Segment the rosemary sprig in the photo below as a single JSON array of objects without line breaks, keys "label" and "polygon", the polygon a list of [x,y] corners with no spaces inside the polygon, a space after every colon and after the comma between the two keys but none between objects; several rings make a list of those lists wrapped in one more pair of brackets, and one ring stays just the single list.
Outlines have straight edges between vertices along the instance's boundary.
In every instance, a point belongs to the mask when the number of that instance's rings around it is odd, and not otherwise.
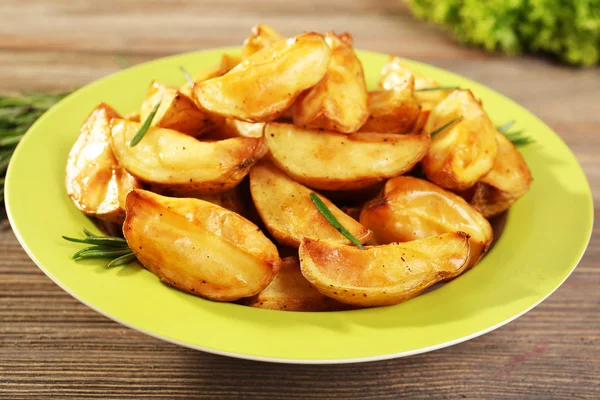
[{"label": "rosemary sprig", "polygon": [[112,258],[112,260],[108,265],[108,267],[118,266],[128,264],[136,260],[135,256],[125,239],[117,237],[107,236],[98,236],[83,228],[85,238],[75,238],[62,236],[63,239],[72,242],[91,245],[76,252],[72,255],[72,259],[76,260],[98,258]]},{"label": "rosemary sprig", "polygon": [[314,193],[310,193],[310,197],[313,203],[317,209],[330,224],[344,236],[360,249],[364,249],[364,246],[344,227],[340,223],[327,207],[323,201]]},{"label": "rosemary sprig", "polygon": [[432,87],[415,89],[415,92],[420,92],[435,91],[448,90],[452,90],[459,89],[459,87],[457,86],[439,86],[437,87]]},{"label": "rosemary sprig", "polygon": [[508,140],[512,142],[515,146],[519,147],[527,145],[535,142],[531,137],[524,135],[524,131],[523,129],[515,131],[509,132],[509,129],[514,125],[515,121],[512,120],[501,126],[496,127],[497,130],[508,138]]},{"label": "rosemary sprig", "polygon": [[195,84],[193,79],[191,76],[183,66],[179,66],[179,67],[187,82],[190,87],[193,88]]},{"label": "rosemary sprig", "polygon": [[142,139],[149,129],[153,119],[156,114],[159,107],[162,101],[162,97],[153,107],[150,113],[132,140],[131,139],[130,146],[132,147],[136,146]]},{"label": "rosemary sprig", "polygon": [[462,116],[453,119],[447,123],[435,130],[430,134],[430,137],[433,137],[441,132],[462,118]]}]

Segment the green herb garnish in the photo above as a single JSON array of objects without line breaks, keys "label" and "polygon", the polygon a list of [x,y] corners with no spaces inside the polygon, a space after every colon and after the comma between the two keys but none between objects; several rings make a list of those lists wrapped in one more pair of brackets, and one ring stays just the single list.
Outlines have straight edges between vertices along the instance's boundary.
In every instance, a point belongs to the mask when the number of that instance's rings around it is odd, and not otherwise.
[{"label": "green herb garnish", "polygon": [[193,79],[189,73],[187,72],[183,66],[181,66],[179,67],[187,82],[190,87],[193,88],[195,84]]},{"label": "green herb garnish", "polygon": [[445,90],[452,90],[459,89],[459,87],[455,86],[440,86],[438,87],[433,87],[425,88],[415,89],[415,92],[438,91]]},{"label": "green herb garnish", "polygon": [[73,254],[72,259],[76,260],[98,258],[112,258],[112,260],[108,265],[108,267],[118,266],[128,264],[136,260],[136,257],[127,243],[125,239],[117,237],[107,236],[98,236],[83,228],[85,238],[74,238],[62,236],[63,239],[71,242],[88,244],[89,246],[82,249]]},{"label": "green herb garnish", "polygon": [[162,101],[162,97],[153,107],[150,113],[134,137],[130,142],[130,146],[133,147],[137,145],[142,139],[149,129],[153,119],[156,114],[159,107]]},{"label": "green herb garnish", "polygon": [[113,58],[114,60],[122,69],[129,68],[131,65],[125,58],[119,55],[113,55]]},{"label": "green herb garnish", "polygon": [[451,125],[462,118],[462,116],[460,116],[450,121],[437,129],[430,134],[430,137],[433,137],[438,134]]},{"label": "green herb garnish", "polygon": [[514,145],[518,147],[527,145],[536,142],[528,136],[524,135],[524,130],[520,130],[509,132],[507,131],[514,125],[515,121],[513,120],[503,125],[496,128],[498,131],[508,138]]},{"label": "green herb garnish", "polygon": [[313,203],[317,209],[330,224],[339,232],[349,240],[360,249],[364,249],[364,246],[344,227],[340,223],[327,207],[323,201],[314,193],[310,193],[310,197]]}]

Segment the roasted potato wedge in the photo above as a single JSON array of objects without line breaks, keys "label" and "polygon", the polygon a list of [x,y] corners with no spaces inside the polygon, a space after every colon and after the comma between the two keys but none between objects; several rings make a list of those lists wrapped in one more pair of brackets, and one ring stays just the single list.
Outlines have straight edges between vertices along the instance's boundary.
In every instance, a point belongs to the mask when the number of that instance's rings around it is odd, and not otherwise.
[{"label": "roasted potato wedge", "polygon": [[168,187],[151,185],[147,185],[148,190],[163,196],[172,197],[194,198],[209,202],[234,212],[242,216],[246,217],[247,212],[245,205],[245,200],[239,190],[240,186],[238,186],[226,192],[216,193],[204,193],[202,192],[196,193],[188,191],[179,192]]},{"label": "roasted potato wedge", "polygon": [[487,220],[461,197],[425,180],[407,176],[399,176],[387,181],[384,189],[380,195],[364,205],[360,217],[360,222],[374,232],[376,242],[380,244],[387,244],[395,242],[407,242],[459,231],[468,234],[471,248],[469,266],[474,266],[486,252],[493,240],[493,233],[492,228]]},{"label": "roasted potato wedge", "polygon": [[242,57],[246,59],[259,51],[269,47],[278,42],[285,39],[285,37],[281,35],[273,28],[265,24],[258,24],[251,29],[251,33],[249,37],[245,39],[242,49]]},{"label": "roasted potato wedge", "polygon": [[77,208],[89,215],[111,222],[122,223],[125,216],[124,208],[126,195],[130,190],[139,186],[138,181],[124,169],[120,166],[111,149],[110,122],[111,118],[120,118],[119,114],[109,106],[103,103],[94,109],[84,122],[77,139],[68,156],[65,181],[67,193]]},{"label": "roasted potato wedge", "polygon": [[156,103],[160,101],[160,105],[152,121],[151,126],[174,130],[194,136],[197,136],[213,128],[217,122],[212,120],[208,115],[198,109],[194,101],[176,89],[167,86],[153,80],[148,90],[140,112],[140,121],[145,121],[151,112]]},{"label": "roasted potato wedge", "polygon": [[496,129],[483,109],[481,104],[469,90],[455,90],[432,110],[424,128],[424,134],[430,134],[453,120],[459,118],[455,122],[438,133],[432,140],[431,147],[422,162],[423,169],[428,179],[441,186],[453,190],[463,190],[472,186],[490,171],[494,165],[497,156]]},{"label": "roasted potato wedge", "polygon": [[400,133],[401,134],[412,133],[421,114],[419,103],[414,95],[414,81],[411,76],[403,85],[399,85],[387,90],[377,90],[368,93],[368,103],[369,117],[367,121],[360,130],[366,132]]},{"label": "roasted potato wedge", "polygon": [[380,74],[380,86],[384,89],[389,90],[399,85],[403,84],[412,76],[414,80],[415,95],[419,103],[426,104],[431,108],[448,96],[452,91],[451,89],[447,90],[423,91],[422,89],[434,88],[442,86],[438,82],[431,78],[417,72],[408,66],[398,57],[393,56],[383,67]]},{"label": "roasted potato wedge", "polygon": [[[345,237],[330,224],[317,209],[310,198],[311,190],[294,181],[268,161],[263,160],[250,171],[250,189],[253,201],[260,216],[272,236],[281,244],[298,248],[303,237],[328,240],[336,243],[351,244]],[[319,196],[332,213],[344,227],[350,231],[361,243],[366,243],[372,233],[342,211],[322,195]]]},{"label": "roasted potato wedge", "polygon": [[301,273],[299,261],[297,257],[287,257],[282,259],[281,268],[272,281],[265,289],[255,296],[242,300],[243,304],[253,307],[267,309],[283,311],[296,311],[311,312],[345,310],[351,307],[336,301],[322,294],[311,285]]},{"label": "roasted potato wedge", "polygon": [[230,118],[225,118],[223,124],[209,134],[206,138],[218,140],[239,137],[253,137],[255,138],[262,137],[265,123],[255,123],[242,121]]},{"label": "roasted potato wedge", "polygon": [[150,128],[142,139],[134,148],[128,144],[138,131],[140,124],[120,119],[113,119],[111,124],[112,146],[118,160],[132,175],[145,182],[169,188],[178,193],[197,193],[224,192],[233,188],[244,178],[251,168],[267,151],[265,138],[254,138],[242,137],[213,142],[202,142],[192,137],[176,131],[162,128]]},{"label": "roasted potato wedge", "polygon": [[229,301],[255,295],[267,287],[280,267],[281,262],[276,247],[254,224],[235,213],[208,202],[196,199],[169,198],[147,191],[137,189],[128,193],[126,205],[127,214],[123,228],[126,240],[139,261],[162,281],[185,292],[218,301]]},{"label": "roasted potato wedge", "polygon": [[327,68],[327,72],[321,81],[300,96],[294,105],[293,116],[294,123],[299,126],[307,128],[333,130],[344,133],[352,133],[358,131],[367,120],[369,114],[367,106],[367,90],[362,66],[351,47],[346,44],[333,33],[327,33],[324,38],[331,49],[331,60]]},{"label": "roasted potato wedge", "polygon": [[[211,67],[205,69],[196,74],[193,78],[194,83],[198,83],[221,76],[228,72],[241,62],[241,57],[238,55],[234,55],[226,53],[221,55],[220,63]],[[193,93],[192,88],[187,81],[186,83],[179,88],[179,91],[190,98],[193,98]]]},{"label": "roasted potato wedge", "polygon": [[427,288],[440,281],[458,276],[467,266],[470,248],[467,235],[461,231],[410,242],[376,246],[369,246],[362,250],[354,246],[348,246],[311,239],[303,239],[299,251],[302,274],[317,290],[327,296],[344,303],[365,307],[396,304],[414,297]]},{"label": "roasted potato wedge", "polygon": [[352,190],[364,188],[391,177],[399,175],[409,170],[425,156],[430,143],[429,135],[403,135],[376,133],[359,133],[348,135],[332,132],[324,132],[300,128],[290,124],[270,123],[265,126],[265,133],[271,157],[277,166],[295,180],[312,188],[326,190]]},{"label": "roasted potato wedge", "polygon": [[135,111],[125,115],[124,118],[125,119],[135,122],[140,122],[140,113],[139,111]]},{"label": "roasted potato wedge", "polygon": [[492,217],[508,209],[512,204],[526,193],[529,189],[532,179],[531,173],[522,155],[516,147],[501,133],[497,131],[496,138],[498,145],[498,153],[492,170],[479,181],[475,186],[474,194],[470,202],[473,206],[477,210],[487,217]]},{"label": "roasted potato wedge", "polygon": [[306,33],[277,43],[255,53],[243,62],[221,77],[198,83],[194,87],[194,97],[201,108],[211,113],[252,122],[261,122],[274,120],[293,104],[299,94],[319,82],[326,72],[331,56],[331,50],[321,35],[314,33]]}]

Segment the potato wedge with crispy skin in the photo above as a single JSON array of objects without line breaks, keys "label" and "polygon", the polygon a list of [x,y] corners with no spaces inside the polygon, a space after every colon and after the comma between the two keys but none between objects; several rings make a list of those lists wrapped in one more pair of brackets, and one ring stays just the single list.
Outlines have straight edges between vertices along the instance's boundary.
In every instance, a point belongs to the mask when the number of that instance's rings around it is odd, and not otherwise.
[{"label": "potato wedge with crispy skin", "polygon": [[360,217],[360,222],[374,232],[376,243],[385,244],[396,242],[406,242],[458,231],[468,233],[471,248],[469,266],[474,266],[486,252],[493,240],[493,233],[492,228],[487,220],[461,197],[425,180],[407,176],[400,176],[387,181],[384,189],[380,195],[364,205]]},{"label": "potato wedge with crispy skin", "polygon": [[150,191],[166,197],[194,198],[206,201],[234,212],[242,216],[246,217],[246,212],[245,201],[239,189],[239,185],[232,189],[226,192],[214,193],[204,193],[202,192],[196,193],[189,191],[178,192],[169,187],[150,185],[145,188]]},{"label": "potato wedge with crispy skin", "polygon": [[283,311],[293,311],[312,312],[346,310],[352,307],[351,306],[341,303],[322,294],[313,287],[304,277],[301,272],[298,258],[294,256],[282,259],[281,268],[272,281],[265,289],[255,296],[242,300],[243,304],[251,307]]},{"label": "potato wedge with crispy skin", "polygon": [[229,301],[255,295],[268,286],[280,266],[281,262],[275,246],[254,224],[237,214],[211,203],[196,199],[185,199],[164,197],[151,192],[137,189],[127,195],[127,215],[123,228],[125,238],[140,262],[163,282],[188,293],[219,301]]},{"label": "potato wedge with crispy skin", "polygon": [[414,297],[437,282],[455,277],[465,270],[469,257],[469,247],[468,238],[465,233],[455,232],[416,241],[376,246],[368,246],[363,250],[353,246],[348,246],[311,239],[303,239],[299,251],[302,274],[315,288],[325,295],[341,302],[364,307],[388,305],[396,304]]},{"label": "potato wedge with crispy skin", "polygon": [[327,72],[321,81],[301,95],[294,105],[293,116],[294,123],[299,126],[307,128],[333,130],[344,133],[352,133],[358,131],[368,118],[367,97],[367,90],[362,66],[352,48],[334,34],[330,32],[325,35],[325,40],[331,48],[331,60],[327,68]]},{"label": "potato wedge with crispy skin", "polygon": [[300,93],[316,84],[325,75],[331,56],[331,50],[321,35],[314,33],[306,33],[277,43],[255,53],[223,76],[198,83],[194,87],[194,97],[200,108],[214,114],[244,120],[250,122],[262,122],[274,120],[290,107]]},{"label": "potato wedge with crispy skin", "polygon": [[[260,216],[270,233],[280,244],[298,248],[303,237],[328,240],[336,243],[351,244],[348,240],[329,223],[317,209],[310,198],[311,190],[294,181],[272,164],[263,160],[250,171],[250,189],[253,201]],[[318,195],[343,226],[362,243],[366,243],[372,234],[369,230],[347,215],[322,195]]]},{"label": "potato wedge with crispy skin", "polygon": [[146,96],[141,108],[140,115],[140,121],[145,121],[151,112],[154,106],[160,101],[160,105],[152,121],[151,126],[174,130],[194,136],[197,136],[215,127],[216,121],[214,121],[205,113],[199,110],[193,100],[174,88],[169,87],[154,80],[148,89]]},{"label": "potato wedge with crispy skin", "polygon": [[262,137],[264,129],[265,123],[255,123],[242,121],[230,118],[224,118],[224,122],[214,130],[205,136],[203,136],[203,139],[223,140],[224,139],[239,137],[256,137],[254,138]]},{"label": "potato wedge with crispy skin", "polygon": [[[220,63],[211,67],[205,69],[196,74],[192,80],[196,83],[219,77],[230,71],[241,62],[241,57],[238,55],[234,55],[226,53],[221,55]],[[193,98],[192,88],[187,81],[186,83],[179,88],[179,91],[190,98]]]},{"label": "potato wedge with crispy skin", "polygon": [[141,186],[136,179],[120,166],[111,149],[110,122],[111,118],[120,118],[119,114],[106,104],[102,103],[93,110],[86,120],[81,128],[79,136],[72,148],[68,157],[65,182],[67,193],[77,208],[88,215],[112,222],[121,223],[125,216],[124,208],[126,195],[131,189]]},{"label": "potato wedge with crispy skin", "polygon": [[142,181],[169,188],[178,193],[188,192],[192,193],[225,192],[236,186],[246,175],[254,164],[267,153],[265,138],[252,138],[242,137],[212,142],[203,142],[177,131],[160,128],[150,128],[140,142],[134,148],[128,144],[138,131],[141,124],[119,119],[113,119],[111,124],[112,146],[115,154],[120,163],[130,173]]},{"label": "potato wedge with crispy skin", "polygon": [[265,126],[265,137],[268,143],[270,155],[275,164],[296,181],[312,188],[326,190],[352,190],[364,188],[391,177],[399,175],[409,170],[424,157],[431,141],[427,135],[405,135],[374,133],[358,133],[349,135],[333,132],[303,129],[290,124],[270,123]]},{"label": "potato wedge with crispy skin", "polygon": [[421,89],[432,88],[443,86],[433,79],[419,73],[408,66],[398,57],[392,56],[382,69],[380,75],[380,86],[384,89],[389,90],[396,86],[401,85],[412,76],[414,80],[415,95],[419,103],[426,104],[431,108],[450,94],[452,90],[421,91]]},{"label": "potato wedge with crispy skin", "polygon": [[379,90],[368,92],[368,103],[369,117],[367,121],[360,130],[364,132],[376,132],[405,134],[414,132],[416,123],[420,116],[421,110],[419,103],[414,95],[414,81],[411,76],[403,85],[399,85],[387,90]]},{"label": "potato wedge with crispy skin", "polygon": [[258,24],[251,29],[251,33],[249,37],[245,39],[242,49],[242,55],[243,59],[246,59],[257,52],[271,46],[277,42],[285,39],[285,37],[281,35],[273,28],[265,24]]},{"label": "potato wedge with crispy skin", "polygon": [[492,217],[506,210],[516,201],[528,191],[532,181],[531,173],[522,155],[516,147],[501,133],[497,131],[496,138],[498,145],[498,154],[496,158],[494,166],[490,172],[486,175],[475,185],[474,194],[470,202],[479,211],[486,217]]},{"label": "potato wedge with crispy skin", "polygon": [[428,179],[442,187],[454,190],[463,190],[472,186],[490,171],[494,165],[497,154],[496,129],[483,109],[480,101],[476,100],[472,93],[466,90],[456,90],[432,109],[424,129],[424,134],[430,134],[453,120],[459,118],[455,122],[438,133],[432,140],[431,147],[422,162],[423,169]]}]

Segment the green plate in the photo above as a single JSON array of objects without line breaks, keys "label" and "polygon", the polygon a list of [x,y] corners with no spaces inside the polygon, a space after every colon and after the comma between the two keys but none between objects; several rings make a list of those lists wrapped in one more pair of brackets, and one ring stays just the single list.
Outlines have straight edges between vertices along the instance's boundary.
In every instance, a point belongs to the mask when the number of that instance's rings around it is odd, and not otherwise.
[{"label": "green plate", "polygon": [[[531,191],[514,205],[508,213],[504,231],[493,249],[477,267],[442,287],[396,306],[331,313],[278,312],[209,301],[169,288],[138,265],[107,269],[104,261],[73,262],[69,257],[80,246],[61,240],[61,235],[79,235],[82,227],[96,230],[93,224],[72,205],[64,190],[65,165],[68,153],[87,114],[102,100],[124,113],[138,109],[151,79],[175,85],[184,84],[179,65],[193,73],[218,62],[221,52],[239,50],[228,48],[173,56],[133,67],[93,83],[67,97],[37,121],[17,148],[7,173],[5,201],[10,221],[18,239],[31,258],[54,282],[81,302],[115,321],[160,339],[208,352],[256,360],[297,363],[337,363],[379,360],[425,352],[458,343],[488,332],[522,315],[550,295],[572,272],[584,252],[590,236],[593,222],[593,203],[586,177],[571,151],[551,129],[530,113],[509,99],[475,82],[427,65],[410,62],[415,68],[447,85],[458,85],[471,89],[481,98],[494,122],[500,124],[513,120],[537,142],[522,150],[534,176]],[[359,51],[370,87],[375,86],[379,70],[389,56]]]}]

